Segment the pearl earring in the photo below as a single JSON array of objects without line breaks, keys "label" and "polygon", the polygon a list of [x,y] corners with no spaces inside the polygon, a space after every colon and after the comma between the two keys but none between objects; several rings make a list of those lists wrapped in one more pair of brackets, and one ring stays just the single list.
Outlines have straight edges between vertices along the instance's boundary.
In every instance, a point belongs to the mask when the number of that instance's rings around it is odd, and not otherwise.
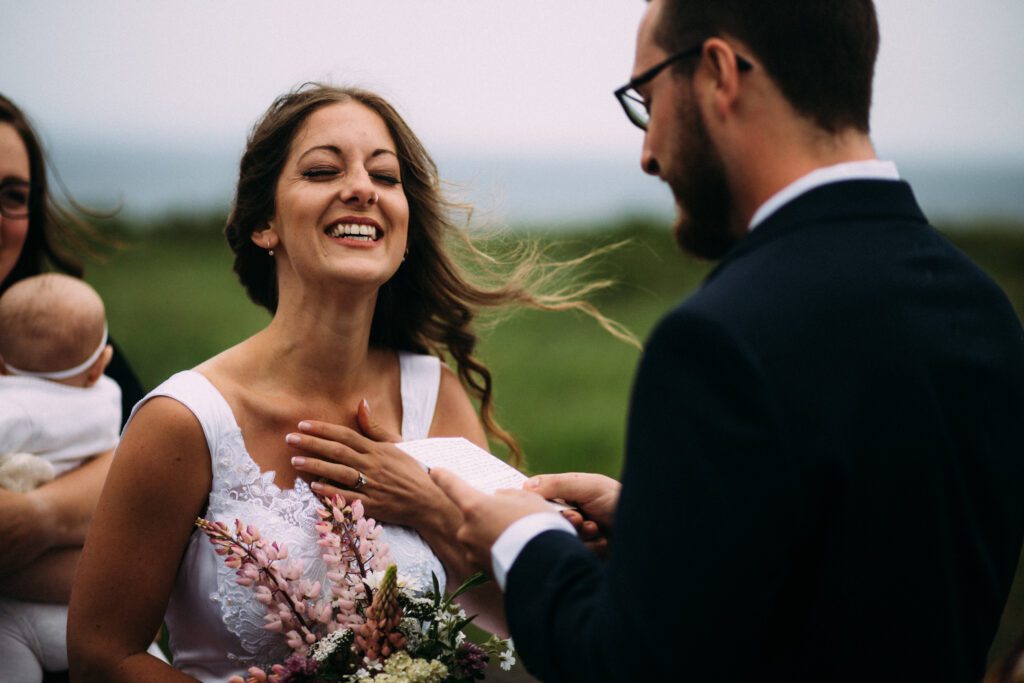
[{"label": "pearl earring", "polygon": [[267,247],[269,256],[274,256],[274,251],[270,244],[269,240],[268,239]]}]

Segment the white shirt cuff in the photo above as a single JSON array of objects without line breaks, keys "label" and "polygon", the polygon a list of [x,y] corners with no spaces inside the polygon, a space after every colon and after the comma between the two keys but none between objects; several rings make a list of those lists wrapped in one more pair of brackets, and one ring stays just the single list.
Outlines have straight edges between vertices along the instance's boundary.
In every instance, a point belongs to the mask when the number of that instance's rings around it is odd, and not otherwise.
[{"label": "white shirt cuff", "polygon": [[506,588],[507,574],[525,545],[541,533],[551,530],[560,530],[576,535],[576,531],[570,522],[557,512],[537,512],[517,520],[500,535],[491,548],[492,567],[494,578],[503,592]]}]

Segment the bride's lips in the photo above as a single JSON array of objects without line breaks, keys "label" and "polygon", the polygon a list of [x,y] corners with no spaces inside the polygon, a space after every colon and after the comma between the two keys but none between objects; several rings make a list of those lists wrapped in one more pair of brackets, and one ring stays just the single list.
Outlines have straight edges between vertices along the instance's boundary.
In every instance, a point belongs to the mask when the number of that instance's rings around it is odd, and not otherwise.
[{"label": "bride's lips", "polygon": [[370,247],[380,242],[384,235],[384,231],[378,222],[365,216],[344,216],[329,223],[323,230],[324,234],[332,239],[349,245]]}]

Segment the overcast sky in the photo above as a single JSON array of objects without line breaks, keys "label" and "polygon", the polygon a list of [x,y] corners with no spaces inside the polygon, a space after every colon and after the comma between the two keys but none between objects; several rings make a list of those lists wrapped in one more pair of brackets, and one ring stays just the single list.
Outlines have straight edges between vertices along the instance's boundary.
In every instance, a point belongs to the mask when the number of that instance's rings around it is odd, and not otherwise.
[{"label": "overcast sky", "polygon": [[[0,0],[4,25],[0,48],[0,90],[25,106],[51,140],[82,139],[238,148],[253,120],[278,93],[306,80],[322,79],[371,87],[392,98],[430,147],[443,151],[524,156],[616,156],[637,151],[641,135],[627,124],[609,93],[629,76],[637,21],[645,6],[641,0],[400,0],[307,0],[292,3],[257,0],[175,0],[171,2]],[[1024,160],[1024,1],[1012,0],[877,0],[883,37],[873,117],[876,142],[883,153],[926,156],[965,155]]]},{"label": "overcast sky", "polygon": [[[36,121],[70,190],[97,206],[123,205],[127,214],[227,207],[246,133],[275,96],[311,79],[377,89],[397,106],[439,162],[443,178],[456,181],[456,196],[477,206],[477,218],[542,223],[598,219],[635,212],[671,215],[673,205],[666,187],[638,172],[641,133],[627,122],[611,93],[630,76],[637,24],[646,4],[639,0],[209,0],[0,0],[0,91],[22,105]],[[1024,216],[1024,81],[1024,0],[877,0],[882,36],[872,119],[878,155],[896,160],[932,216]]]}]

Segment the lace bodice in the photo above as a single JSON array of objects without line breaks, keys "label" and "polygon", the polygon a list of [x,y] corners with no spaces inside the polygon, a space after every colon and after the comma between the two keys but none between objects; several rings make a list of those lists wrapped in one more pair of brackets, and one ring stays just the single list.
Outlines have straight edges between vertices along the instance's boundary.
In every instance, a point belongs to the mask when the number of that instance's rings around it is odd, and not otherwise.
[{"label": "lace bodice", "polygon": [[[140,402],[159,395],[174,398],[190,409],[202,425],[211,454],[212,482],[206,517],[231,524],[236,518],[258,527],[263,537],[286,543],[291,557],[303,559],[307,577],[322,582],[326,572],[316,541],[318,536],[314,528],[317,500],[306,482],[297,478],[293,489],[282,489],[274,483],[275,471],[261,472],[246,450],[242,434],[226,401],[205,377],[191,370],[174,375]],[[222,681],[252,665],[264,665],[287,657],[288,649],[280,635],[263,629],[264,607],[254,599],[250,589],[237,585],[234,572],[215,555],[203,532],[196,530],[190,539],[166,613],[174,665],[202,681]],[[432,418],[439,384],[440,363],[435,357],[400,354],[403,419],[402,430],[404,439],[426,438]],[[431,571],[444,583],[444,569],[437,557],[412,529],[384,524],[384,536],[400,572],[425,588],[431,586]]]}]

